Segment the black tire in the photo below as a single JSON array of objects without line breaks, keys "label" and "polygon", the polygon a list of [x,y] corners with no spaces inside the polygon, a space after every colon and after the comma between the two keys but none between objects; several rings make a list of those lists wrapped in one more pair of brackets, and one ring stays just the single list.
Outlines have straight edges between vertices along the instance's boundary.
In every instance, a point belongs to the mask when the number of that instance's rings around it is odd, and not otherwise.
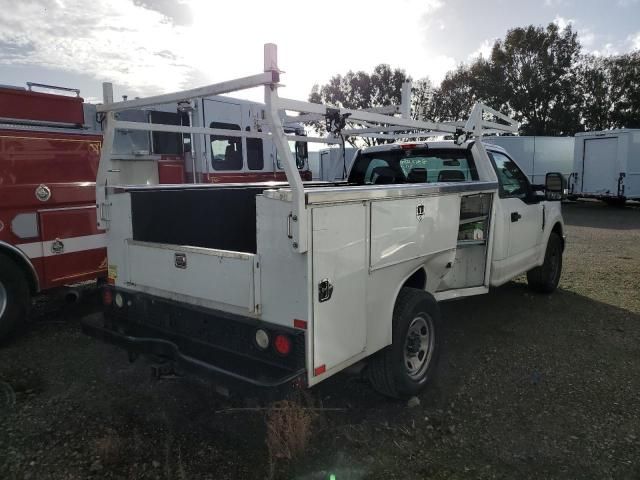
[{"label": "black tire", "polygon": [[0,342],[8,338],[18,324],[26,318],[28,311],[30,295],[28,281],[20,267],[10,258],[0,254]]},{"label": "black tire", "polygon": [[541,266],[534,268],[527,272],[527,278],[529,287],[536,292],[548,294],[553,292],[557,288],[562,270],[562,240],[558,234],[551,232],[546,249],[544,262]]},{"label": "black tire", "polygon": [[[439,335],[440,313],[438,305],[434,297],[423,290],[405,287],[400,290],[394,309],[392,323],[392,344],[374,355],[369,362],[367,370],[369,379],[373,387],[383,395],[395,398],[405,398],[418,394],[423,390],[434,373],[438,357],[440,340]],[[427,341],[425,350],[421,350],[423,341]],[[418,362],[421,367],[412,369]]]}]

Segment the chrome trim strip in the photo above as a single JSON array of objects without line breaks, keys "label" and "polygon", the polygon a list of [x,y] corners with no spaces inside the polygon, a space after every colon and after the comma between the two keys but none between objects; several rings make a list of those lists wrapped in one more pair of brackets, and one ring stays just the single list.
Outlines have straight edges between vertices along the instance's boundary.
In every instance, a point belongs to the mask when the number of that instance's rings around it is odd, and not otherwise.
[{"label": "chrome trim strip", "polygon": [[6,248],[20,257],[30,268],[35,285],[35,291],[38,292],[40,291],[40,285],[39,278],[37,274],[36,270],[29,257],[21,250],[17,247],[6,242],[0,240],[0,248],[2,247]]},{"label": "chrome trim strip", "polygon": [[[431,184],[413,184],[379,185],[332,187],[324,187],[307,190],[306,195],[307,204],[328,203],[367,200],[416,197],[458,193],[479,192],[483,191],[494,190],[498,188],[497,182],[439,182]],[[281,189],[276,193],[276,197],[282,198],[282,194],[287,195],[289,189]]]},{"label": "chrome trim strip", "polygon": [[131,246],[137,246],[158,249],[163,249],[175,252],[186,252],[190,253],[214,256],[224,258],[233,258],[243,260],[250,260],[257,256],[255,254],[249,253],[201,247],[167,244],[127,239],[127,244]]}]

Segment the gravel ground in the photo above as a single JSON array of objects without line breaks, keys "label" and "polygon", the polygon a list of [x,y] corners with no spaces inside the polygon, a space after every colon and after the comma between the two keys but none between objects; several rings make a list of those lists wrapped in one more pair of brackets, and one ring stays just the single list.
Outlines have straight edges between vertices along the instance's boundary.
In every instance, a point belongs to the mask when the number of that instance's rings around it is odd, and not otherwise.
[{"label": "gravel ground", "polygon": [[[407,478],[549,478],[640,479],[640,207],[616,209],[588,202],[565,205],[564,212],[569,237],[560,289],[549,297],[530,293],[523,278],[483,295],[442,305],[445,342],[436,380],[413,407],[378,396],[357,375],[337,375],[310,392],[310,401],[323,407],[313,422],[311,439],[304,455],[293,463],[276,462],[275,477],[314,479]],[[131,365],[123,352],[81,335],[78,318],[95,308],[95,297],[75,306],[61,306],[57,299],[40,299],[30,324],[0,351],[0,479],[77,479],[81,478],[176,479],[267,478],[269,469],[264,410],[227,410],[247,403],[218,396],[212,386],[193,378],[152,379],[144,359]]]}]

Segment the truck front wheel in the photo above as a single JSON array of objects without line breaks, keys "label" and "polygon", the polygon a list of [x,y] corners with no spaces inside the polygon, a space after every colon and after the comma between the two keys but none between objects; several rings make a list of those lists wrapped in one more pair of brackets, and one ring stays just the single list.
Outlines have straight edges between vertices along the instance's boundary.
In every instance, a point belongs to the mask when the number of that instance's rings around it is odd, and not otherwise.
[{"label": "truck front wheel", "polygon": [[0,342],[8,337],[18,323],[26,317],[28,311],[29,301],[29,287],[25,276],[19,266],[11,259],[0,254]]},{"label": "truck front wheel", "polygon": [[562,241],[559,235],[552,231],[549,238],[546,249],[544,262],[541,266],[534,268],[527,272],[527,279],[529,287],[533,290],[542,293],[552,293],[557,287],[561,275],[562,267]]},{"label": "truck front wheel", "polygon": [[415,395],[424,389],[434,372],[439,352],[439,332],[440,314],[438,305],[433,296],[423,290],[405,287],[400,290],[394,309],[392,324],[392,344],[373,356],[368,365],[368,377],[373,387],[384,395],[396,398],[403,398]]}]

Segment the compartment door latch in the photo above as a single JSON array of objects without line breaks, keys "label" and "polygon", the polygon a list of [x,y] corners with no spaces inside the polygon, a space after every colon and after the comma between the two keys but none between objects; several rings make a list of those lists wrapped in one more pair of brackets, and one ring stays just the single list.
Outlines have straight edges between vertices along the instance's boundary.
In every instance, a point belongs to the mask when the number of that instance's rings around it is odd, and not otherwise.
[{"label": "compartment door latch", "polygon": [[327,301],[331,298],[333,291],[333,286],[328,279],[322,279],[318,286],[318,301],[323,302]]}]

